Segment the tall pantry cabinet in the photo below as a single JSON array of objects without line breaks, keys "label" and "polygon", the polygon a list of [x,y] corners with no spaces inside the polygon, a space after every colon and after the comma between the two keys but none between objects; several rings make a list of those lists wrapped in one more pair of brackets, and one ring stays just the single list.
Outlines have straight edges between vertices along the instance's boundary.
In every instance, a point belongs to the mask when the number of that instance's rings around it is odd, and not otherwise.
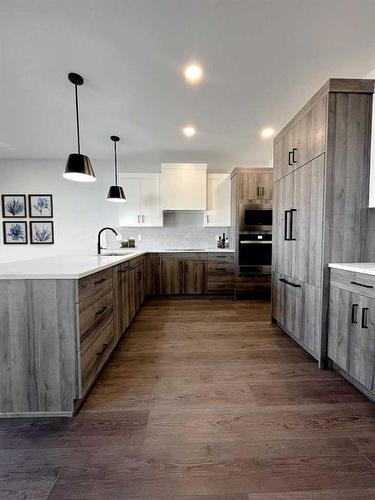
[{"label": "tall pantry cabinet", "polygon": [[369,254],[367,246],[371,119],[374,80],[330,79],[283,129],[274,140],[274,199],[272,301],[272,315],[275,322],[324,366],[326,361],[329,284],[328,262],[364,262]]}]

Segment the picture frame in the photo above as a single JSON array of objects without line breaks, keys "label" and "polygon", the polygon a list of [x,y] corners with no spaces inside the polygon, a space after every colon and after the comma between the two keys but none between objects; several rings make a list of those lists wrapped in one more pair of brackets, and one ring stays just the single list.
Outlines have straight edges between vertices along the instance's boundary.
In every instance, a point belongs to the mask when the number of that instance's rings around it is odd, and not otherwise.
[{"label": "picture frame", "polygon": [[53,221],[47,220],[49,221],[29,221],[30,229],[30,244],[54,244],[54,225]]},{"label": "picture frame", "polygon": [[28,244],[28,240],[27,221],[3,221],[3,240],[4,244]]},{"label": "picture frame", "polygon": [[2,206],[2,218],[27,218],[26,195],[24,194],[1,194]]},{"label": "picture frame", "polygon": [[52,218],[53,216],[53,198],[52,194],[28,194],[29,216],[31,218],[41,218],[39,219]]}]

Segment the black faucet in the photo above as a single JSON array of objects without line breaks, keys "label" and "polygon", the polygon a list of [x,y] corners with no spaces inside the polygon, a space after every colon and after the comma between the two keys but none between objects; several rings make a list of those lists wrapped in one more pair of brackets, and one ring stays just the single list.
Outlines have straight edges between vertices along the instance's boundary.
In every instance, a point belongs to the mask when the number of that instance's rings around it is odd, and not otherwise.
[{"label": "black faucet", "polygon": [[101,254],[101,250],[105,248],[101,247],[100,238],[103,231],[108,230],[112,231],[116,236],[118,235],[117,231],[114,229],[110,227],[104,227],[99,231],[97,241],[97,253],[100,254]]}]

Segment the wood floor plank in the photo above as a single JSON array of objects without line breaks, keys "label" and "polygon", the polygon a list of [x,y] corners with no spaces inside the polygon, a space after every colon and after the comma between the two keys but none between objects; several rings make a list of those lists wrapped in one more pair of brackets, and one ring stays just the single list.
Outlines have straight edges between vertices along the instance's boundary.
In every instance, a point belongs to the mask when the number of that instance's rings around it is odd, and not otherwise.
[{"label": "wood floor plank", "polygon": [[316,361],[270,322],[270,304],[266,301],[195,299],[155,299],[146,302],[77,417],[73,419],[12,419],[0,421],[0,486],[0,498],[48,498],[52,500],[269,500],[366,499],[375,498],[375,406],[335,372],[319,370]]}]

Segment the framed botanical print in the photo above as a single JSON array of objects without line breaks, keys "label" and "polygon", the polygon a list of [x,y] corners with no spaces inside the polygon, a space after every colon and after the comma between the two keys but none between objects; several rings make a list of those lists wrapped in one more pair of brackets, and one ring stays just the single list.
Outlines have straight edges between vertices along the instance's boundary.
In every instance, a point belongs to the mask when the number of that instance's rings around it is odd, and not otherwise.
[{"label": "framed botanical print", "polygon": [[4,244],[27,244],[28,242],[27,227],[27,223],[22,221],[3,221],[3,238]]},{"label": "framed botanical print", "polygon": [[53,218],[53,203],[51,194],[28,194],[29,206],[29,218]]},{"label": "framed botanical print", "polygon": [[54,227],[52,221],[30,221],[30,240],[31,244],[54,244]]},{"label": "framed botanical print", "polygon": [[26,210],[26,195],[22,194],[3,194],[1,198],[2,198],[2,218],[26,218],[27,215]]}]

